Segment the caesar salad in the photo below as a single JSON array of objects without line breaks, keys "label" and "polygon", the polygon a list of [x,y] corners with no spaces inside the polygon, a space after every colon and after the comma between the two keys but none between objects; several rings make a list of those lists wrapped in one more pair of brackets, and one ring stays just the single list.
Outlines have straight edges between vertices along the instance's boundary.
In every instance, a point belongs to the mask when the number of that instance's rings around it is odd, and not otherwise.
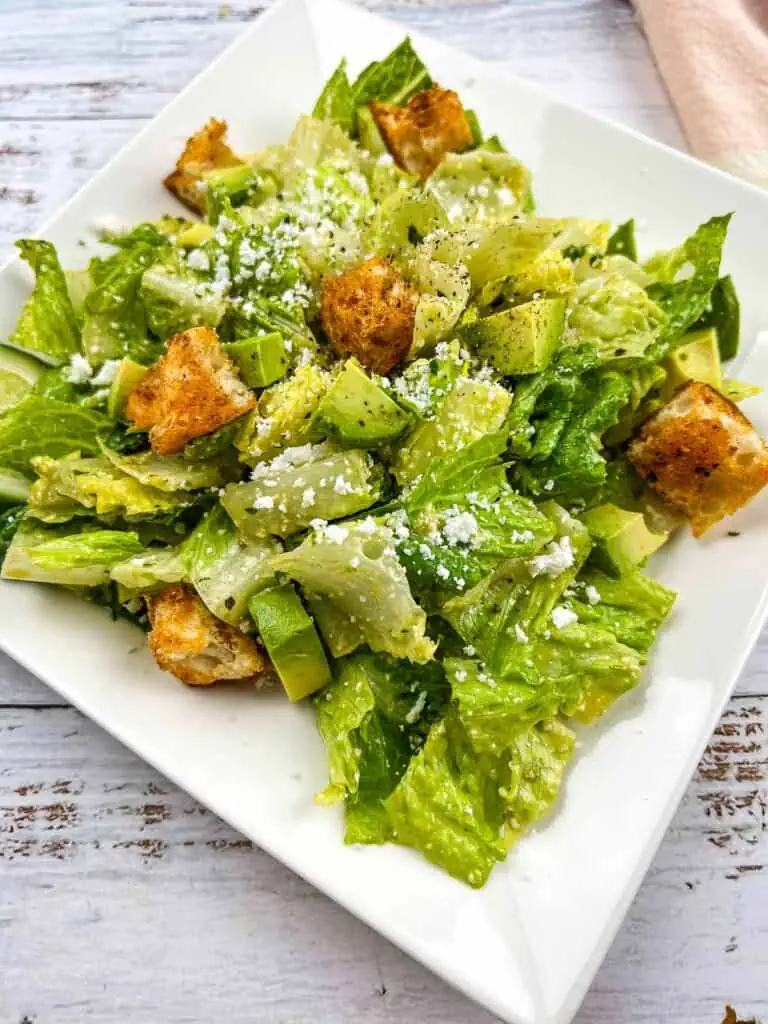
[{"label": "caesar salad", "polygon": [[63,269],[53,244],[30,238],[17,243],[36,280],[13,331],[0,348],[0,548],[3,578],[66,587],[145,631],[156,663],[187,686],[281,684],[289,701],[311,701],[328,757],[329,780],[318,801],[343,805],[347,843],[409,845],[456,878],[478,888],[528,828],[552,809],[574,749],[574,726],[593,721],[636,685],[677,596],[643,570],[651,556],[687,523],[697,537],[748,502],[768,481],[767,447],[736,404],[760,390],[726,376],[739,344],[739,302],[733,281],[719,269],[730,215],[713,216],[675,249],[640,259],[633,224],[539,214],[529,171],[452,91],[436,83],[408,40],[351,79],[344,60],[287,140],[246,155],[230,147],[226,123],[212,118],[189,140],[165,184],[187,212],[103,232],[104,250],[83,269]]}]

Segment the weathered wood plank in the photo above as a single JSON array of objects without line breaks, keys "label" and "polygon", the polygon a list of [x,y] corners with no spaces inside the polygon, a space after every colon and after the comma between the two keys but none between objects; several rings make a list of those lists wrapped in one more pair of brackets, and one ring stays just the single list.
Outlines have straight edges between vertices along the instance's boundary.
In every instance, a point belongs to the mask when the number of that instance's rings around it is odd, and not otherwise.
[{"label": "weathered wood plank", "polygon": [[[0,1020],[16,1023],[24,1017],[74,1024],[91,1017],[102,1023],[219,1020],[268,1024],[290,1021],[367,1022],[491,1024],[489,1015],[468,1003],[247,842],[72,710],[40,711],[4,711],[0,728],[0,963]],[[741,699],[732,704],[678,814],[653,869],[579,1017],[578,1024],[659,1024],[702,1024],[721,1021],[725,1002],[735,1002],[744,1017],[768,1012],[765,979],[768,926],[763,910],[768,896],[768,851],[765,841],[768,794],[768,700]]]},{"label": "weathered wood plank", "polygon": [[[265,5],[238,0],[220,7],[210,0],[190,0],[174,3],[155,0],[118,0],[107,5],[100,0],[36,0],[31,18],[28,0],[4,0],[0,14],[0,118],[147,117],[155,113],[220,52]],[[607,114],[676,145],[680,140],[679,130],[626,0],[519,0],[503,3],[478,2],[452,5],[450,19],[444,16],[444,4],[437,0],[424,4],[366,0],[365,5],[462,47],[484,59],[503,62],[518,73],[541,83],[570,101]]]}]

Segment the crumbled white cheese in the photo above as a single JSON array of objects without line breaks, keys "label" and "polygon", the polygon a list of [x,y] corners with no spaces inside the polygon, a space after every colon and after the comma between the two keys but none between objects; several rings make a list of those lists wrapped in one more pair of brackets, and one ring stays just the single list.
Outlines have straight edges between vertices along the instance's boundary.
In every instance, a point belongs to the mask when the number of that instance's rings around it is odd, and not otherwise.
[{"label": "crumbled white cheese", "polygon": [[547,546],[545,552],[530,559],[528,564],[533,577],[541,575],[557,576],[574,564],[575,559],[571,543],[570,537],[564,536],[559,541],[554,541]]},{"label": "crumbled white cheese", "polygon": [[438,565],[436,568],[436,574],[439,578],[444,580],[450,578],[450,571],[446,567],[442,565]]},{"label": "crumbled white cheese", "polygon": [[576,613],[562,606],[557,606],[552,610],[551,617],[553,624],[557,629],[561,629],[578,621],[578,617]]},{"label": "crumbled white cheese", "polygon": [[478,531],[478,524],[475,516],[468,512],[463,512],[454,507],[444,514],[443,534],[450,547],[460,544],[471,545]]},{"label": "crumbled white cheese", "polygon": [[70,356],[69,366],[64,369],[62,375],[67,382],[74,384],[85,384],[90,380],[93,374],[93,370],[87,359],[78,352]]},{"label": "crumbled white cheese", "polygon": [[110,360],[106,360],[91,380],[91,384],[96,387],[104,387],[109,385],[114,381],[121,363],[120,359],[114,359]]},{"label": "crumbled white cheese", "polygon": [[519,623],[515,623],[515,632],[516,638],[520,644],[525,644],[528,642],[528,636],[520,625]]},{"label": "crumbled white cheese", "polygon": [[334,482],[334,492],[341,495],[345,495],[354,493],[355,487],[342,475],[338,475]]},{"label": "crumbled white cheese", "polygon": [[306,507],[310,506],[314,503],[315,499],[315,489],[311,487],[307,487],[303,492],[302,497],[302,505]]},{"label": "crumbled white cheese", "polygon": [[187,257],[187,264],[191,269],[203,272],[210,272],[210,260],[208,254],[202,249],[193,249]]},{"label": "crumbled white cheese", "polygon": [[585,589],[585,593],[589,604],[593,606],[601,602],[601,596],[600,594],[594,585],[590,584]]},{"label": "crumbled white cheese", "polygon": [[265,510],[272,509],[274,505],[274,498],[268,495],[261,495],[256,498],[253,503],[253,508],[257,510]]},{"label": "crumbled white cheese", "polygon": [[326,539],[334,543],[341,544],[348,538],[349,534],[348,528],[334,524],[330,524],[324,527],[323,533]]},{"label": "crumbled white cheese", "polygon": [[463,648],[463,652],[466,656],[470,658],[474,657],[476,653],[476,649],[474,645],[468,644]]},{"label": "crumbled white cheese", "polygon": [[405,718],[406,723],[413,724],[421,715],[427,702],[427,695],[426,691],[422,691],[419,695],[415,703],[406,715]]}]

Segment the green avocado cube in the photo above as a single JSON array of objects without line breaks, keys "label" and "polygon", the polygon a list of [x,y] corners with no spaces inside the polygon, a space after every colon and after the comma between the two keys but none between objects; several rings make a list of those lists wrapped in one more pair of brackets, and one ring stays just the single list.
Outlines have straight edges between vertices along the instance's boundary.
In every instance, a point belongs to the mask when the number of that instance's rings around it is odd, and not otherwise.
[{"label": "green avocado cube", "polygon": [[242,380],[250,387],[255,388],[265,387],[284,377],[288,371],[289,361],[285,340],[279,332],[273,332],[266,334],[247,338],[223,345],[226,353],[239,368]]},{"label": "green avocado cube", "polygon": [[559,297],[532,300],[479,319],[461,328],[458,334],[475,352],[480,359],[489,363],[504,375],[526,375],[539,372],[549,364],[562,339],[566,316],[566,300]]},{"label": "green avocado cube", "polygon": [[128,398],[132,392],[141,382],[148,372],[148,368],[125,356],[121,361],[110,387],[107,399],[107,414],[114,419],[120,419],[124,413]]},{"label": "green avocado cube", "polygon": [[356,359],[350,359],[346,363],[315,411],[311,424],[312,429],[349,446],[361,448],[372,448],[394,440],[410,425],[411,418],[362,367]]},{"label": "green avocado cube", "polygon": [[590,557],[592,562],[604,571],[614,576],[625,574],[644,564],[651,555],[666,542],[669,534],[652,532],[647,526],[642,513],[628,511],[607,503],[588,510],[582,517],[595,543]]},{"label": "green avocado cube", "polygon": [[665,385],[665,395],[669,395],[682,384],[690,380],[700,381],[708,384],[718,390],[722,390],[723,382],[717,332],[713,327],[686,334],[688,341],[673,351],[664,364],[667,374]]},{"label": "green avocado cube", "polygon": [[248,607],[265,647],[290,701],[296,703],[331,682],[331,671],[320,637],[295,588],[290,583],[259,592],[250,598]]}]

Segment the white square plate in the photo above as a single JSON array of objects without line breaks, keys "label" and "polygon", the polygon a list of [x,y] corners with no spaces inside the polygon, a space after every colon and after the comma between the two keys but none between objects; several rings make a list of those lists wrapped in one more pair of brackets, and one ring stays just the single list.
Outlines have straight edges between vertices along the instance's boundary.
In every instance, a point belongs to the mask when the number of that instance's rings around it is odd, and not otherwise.
[{"label": "white square plate", "polygon": [[[393,847],[357,849],[343,846],[340,816],[315,806],[311,798],[326,780],[326,760],[309,707],[293,707],[278,696],[231,690],[198,693],[157,670],[132,626],[110,623],[103,612],[53,588],[4,583],[0,586],[0,646],[232,825],[459,988],[513,1024],[563,1024],[572,1018],[633,897],[766,615],[768,582],[768,500],[762,499],[701,542],[679,537],[655,562],[654,571],[681,596],[642,685],[584,734],[556,813],[521,844],[480,893],[452,880],[410,851]],[[764,282],[768,213],[768,196],[662,146],[563,105],[516,79],[426,38],[413,39],[437,80],[458,90],[489,133],[498,131],[509,149],[533,169],[538,206],[545,214],[641,220],[645,250],[676,243],[712,214],[735,210],[725,261],[742,295],[745,349],[768,318],[768,291]],[[297,115],[310,109],[325,79],[343,55],[355,71],[389,51],[404,35],[402,28],[334,0],[285,0],[264,16],[194,82],[44,228],[43,234],[58,245],[64,265],[79,266],[89,253],[77,244],[97,219],[109,213],[130,223],[159,216],[174,204],[160,184],[187,136],[212,114],[229,120],[236,149],[254,149],[287,136]],[[8,336],[30,284],[15,260],[0,271],[0,337]],[[768,359],[761,353],[750,361],[750,379],[768,386]],[[768,407],[753,399],[751,413],[765,431]]]}]

